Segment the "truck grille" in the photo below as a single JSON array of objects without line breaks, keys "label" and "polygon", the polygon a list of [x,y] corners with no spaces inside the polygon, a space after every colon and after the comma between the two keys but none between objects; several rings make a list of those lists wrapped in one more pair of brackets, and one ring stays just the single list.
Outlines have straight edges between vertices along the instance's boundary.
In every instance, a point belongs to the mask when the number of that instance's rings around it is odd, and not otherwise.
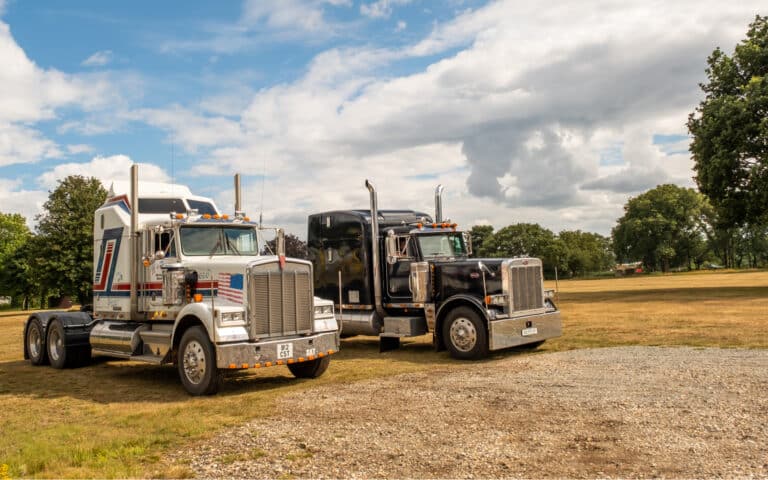
[{"label": "truck grille", "polygon": [[532,310],[543,310],[544,306],[543,281],[543,276],[541,262],[537,259],[514,259],[508,263],[508,273],[505,280],[509,288],[511,305],[510,304],[511,313],[516,314],[522,312],[529,312]]},{"label": "truck grille", "polygon": [[303,334],[311,332],[313,313],[313,296],[310,265],[286,263],[285,268],[280,271],[278,263],[264,265],[259,265],[251,269],[249,276],[249,314],[251,337],[257,338]]}]

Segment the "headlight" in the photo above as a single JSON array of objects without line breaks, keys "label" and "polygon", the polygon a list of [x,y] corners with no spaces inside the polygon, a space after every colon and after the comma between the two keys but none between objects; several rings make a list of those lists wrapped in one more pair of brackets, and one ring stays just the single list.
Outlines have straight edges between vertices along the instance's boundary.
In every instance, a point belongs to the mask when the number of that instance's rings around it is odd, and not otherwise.
[{"label": "headlight", "polygon": [[220,312],[219,317],[220,324],[241,323],[243,322],[244,315],[242,311],[237,311],[233,312]]},{"label": "headlight", "polygon": [[485,299],[487,305],[506,306],[508,301],[508,296],[503,294],[499,294],[495,295],[488,295]]},{"label": "headlight", "polygon": [[331,315],[334,313],[334,309],[333,305],[320,305],[314,307],[314,312],[316,316],[321,315]]}]

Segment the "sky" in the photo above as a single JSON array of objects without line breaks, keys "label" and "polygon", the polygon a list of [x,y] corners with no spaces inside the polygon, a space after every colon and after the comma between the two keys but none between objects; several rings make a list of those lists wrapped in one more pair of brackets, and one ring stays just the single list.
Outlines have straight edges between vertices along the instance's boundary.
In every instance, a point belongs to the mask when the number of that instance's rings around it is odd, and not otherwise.
[{"label": "sky", "polygon": [[685,122],[703,96],[698,85],[706,80],[706,57],[718,46],[730,54],[757,14],[768,14],[761,1],[554,0],[546,3],[512,0],[284,0],[129,2],[0,0],[0,212],[23,214],[32,228],[50,191],[67,175],[95,176],[105,184],[127,179],[130,164],[140,164],[139,179],[187,184],[195,194],[212,197],[224,212],[233,211],[233,174],[242,173],[246,213],[305,239],[307,215],[321,211],[369,207],[365,179],[376,185],[380,209],[407,208],[433,213],[435,186],[443,184],[443,215],[467,229],[476,224],[500,227],[519,222],[535,222],[555,232],[578,229],[609,235],[627,200],[663,182],[695,187]]}]

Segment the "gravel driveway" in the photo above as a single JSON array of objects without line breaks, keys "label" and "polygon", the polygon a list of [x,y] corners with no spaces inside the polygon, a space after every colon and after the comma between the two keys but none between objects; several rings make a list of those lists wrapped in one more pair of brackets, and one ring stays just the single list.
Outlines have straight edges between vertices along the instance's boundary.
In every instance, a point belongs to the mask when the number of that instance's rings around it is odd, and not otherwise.
[{"label": "gravel driveway", "polygon": [[544,477],[768,477],[768,350],[623,347],[516,356],[426,373],[406,374],[342,386],[322,387],[284,398],[278,415],[229,429],[212,439],[171,455],[170,461],[188,463],[199,477],[424,478]]}]

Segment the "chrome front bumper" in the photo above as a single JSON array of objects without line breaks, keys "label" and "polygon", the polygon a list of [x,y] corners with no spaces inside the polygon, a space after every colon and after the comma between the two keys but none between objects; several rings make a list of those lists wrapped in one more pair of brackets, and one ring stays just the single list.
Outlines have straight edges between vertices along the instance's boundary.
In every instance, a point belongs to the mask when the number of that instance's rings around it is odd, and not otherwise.
[{"label": "chrome front bumper", "polygon": [[489,350],[497,350],[541,341],[562,336],[562,323],[559,310],[545,313],[523,317],[493,320],[489,322]]},{"label": "chrome front bumper", "polygon": [[216,345],[217,367],[224,369],[256,368],[302,362],[316,359],[338,352],[339,348],[339,334],[335,331],[330,331],[307,336],[270,340],[256,343],[252,342],[244,342]]}]

